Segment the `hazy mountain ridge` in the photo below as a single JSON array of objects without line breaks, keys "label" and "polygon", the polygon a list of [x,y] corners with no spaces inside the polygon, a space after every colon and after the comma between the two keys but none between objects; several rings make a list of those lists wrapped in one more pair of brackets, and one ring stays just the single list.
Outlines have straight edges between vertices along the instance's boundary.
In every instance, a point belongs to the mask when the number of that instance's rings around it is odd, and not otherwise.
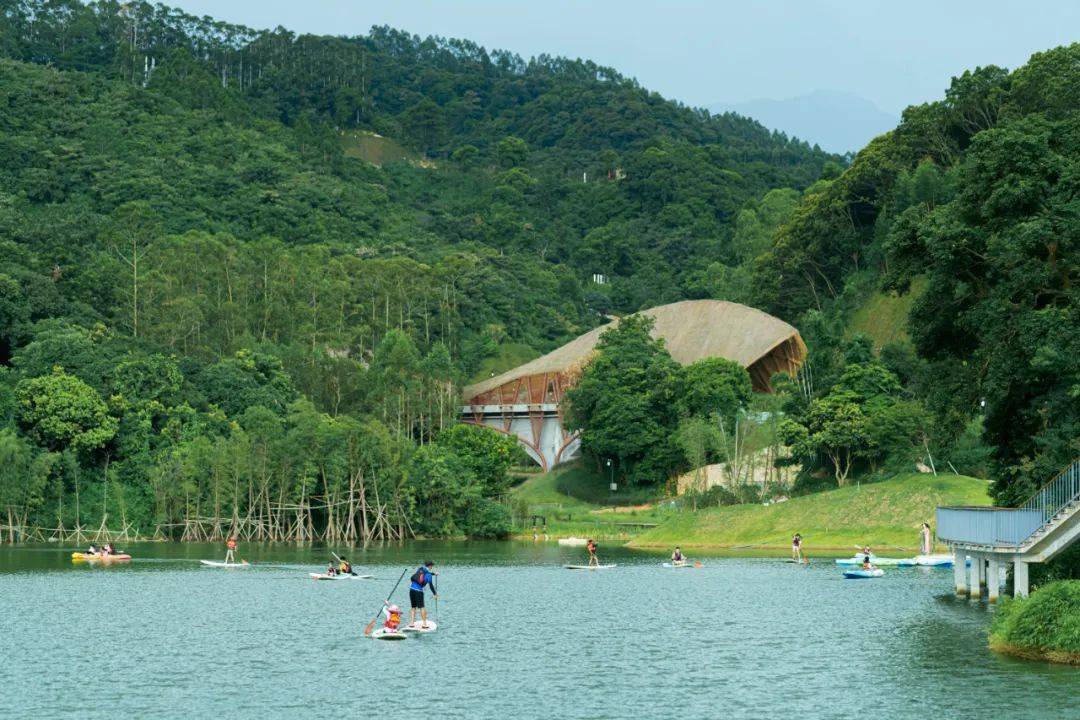
[{"label": "hazy mountain ridge", "polygon": [[782,131],[812,144],[816,144],[826,151],[839,153],[854,152],[861,148],[874,137],[896,126],[899,118],[879,108],[866,98],[848,92],[817,90],[807,94],[781,100],[766,98],[735,103],[716,103],[708,108],[713,112],[734,112],[757,120],[768,128]]}]

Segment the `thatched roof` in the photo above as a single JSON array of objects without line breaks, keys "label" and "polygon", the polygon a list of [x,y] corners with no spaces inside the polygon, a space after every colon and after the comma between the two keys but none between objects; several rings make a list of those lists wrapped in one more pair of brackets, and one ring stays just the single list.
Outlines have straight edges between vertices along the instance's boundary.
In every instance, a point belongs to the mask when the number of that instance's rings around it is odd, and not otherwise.
[{"label": "thatched roof", "polygon": [[[712,300],[681,301],[641,312],[655,319],[652,335],[664,339],[667,350],[676,361],[685,365],[708,357],[723,357],[739,363],[749,370],[756,391],[769,391],[769,377],[775,372],[796,370],[806,358],[806,348],[796,328],[764,312],[736,303]],[[568,372],[586,364],[603,332],[619,321],[615,321],[592,330],[548,354],[499,375],[465,388],[462,396],[466,400],[524,377],[556,372]]]}]

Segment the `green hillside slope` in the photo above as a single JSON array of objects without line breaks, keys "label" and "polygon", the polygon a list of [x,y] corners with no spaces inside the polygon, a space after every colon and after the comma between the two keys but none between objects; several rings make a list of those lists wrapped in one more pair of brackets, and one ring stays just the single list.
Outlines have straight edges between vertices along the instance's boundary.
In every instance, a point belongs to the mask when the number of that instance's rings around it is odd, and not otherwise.
[{"label": "green hillside slope", "polygon": [[880,551],[900,548],[909,553],[918,548],[918,527],[923,522],[933,522],[935,508],[940,505],[989,505],[987,481],[956,475],[933,476],[910,474],[879,483],[841,488],[768,506],[752,505],[731,506],[675,515],[658,527],[635,538],[630,545],[640,547],[665,547],[678,544],[684,547],[745,548],[788,548],[794,532],[804,535],[808,554],[822,550],[845,551],[866,543]]}]

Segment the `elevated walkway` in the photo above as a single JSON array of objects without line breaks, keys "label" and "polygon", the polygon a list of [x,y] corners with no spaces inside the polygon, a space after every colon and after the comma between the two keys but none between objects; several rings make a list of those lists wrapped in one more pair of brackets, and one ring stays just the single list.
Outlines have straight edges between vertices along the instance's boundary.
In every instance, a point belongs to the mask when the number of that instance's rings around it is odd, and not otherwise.
[{"label": "elevated walkway", "polygon": [[[1007,563],[1014,563],[1014,594],[1020,596],[1028,594],[1028,564],[1048,561],[1068,547],[1080,537],[1080,461],[1076,461],[1048,483],[1019,508],[977,507],[938,507],[937,512],[937,537],[948,545],[954,554],[954,568],[957,593],[980,597],[984,586],[991,601],[997,599],[1003,569]],[[970,571],[966,568],[965,558],[971,558]]]}]

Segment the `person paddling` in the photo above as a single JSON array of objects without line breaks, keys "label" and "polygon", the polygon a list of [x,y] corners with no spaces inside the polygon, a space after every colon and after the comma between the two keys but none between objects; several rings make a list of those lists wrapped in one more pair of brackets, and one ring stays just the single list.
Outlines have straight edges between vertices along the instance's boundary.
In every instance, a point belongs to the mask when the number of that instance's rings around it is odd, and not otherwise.
[{"label": "person paddling", "polygon": [[862,566],[864,570],[869,570],[874,569],[871,560],[872,554],[870,549],[868,546],[863,548],[863,566]]},{"label": "person paddling", "polygon": [[681,565],[686,563],[686,559],[681,551],[680,547],[676,546],[673,552],[671,557],[672,563],[676,565]]},{"label": "person paddling", "polygon": [[352,568],[351,564],[349,562],[345,557],[340,557],[340,564],[338,567],[338,572],[343,575],[356,575]]},{"label": "person paddling", "polygon": [[410,625],[414,625],[417,609],[421,613],[421,628],[428,628],[426,610],[424,602],[424,586],[430,586],[433,597],[438,598],[438,594],[434,582],[434,578],[437,574],[433,569],[435,564],[428,560],[412,574],[409,594],[411,607],[410,614]]},{"label": "person paddling", "polygon": [[586,544],[586,548],[589,554],[588,564],[590,567],[599,566],[599,563],[597,555],[598,545],[591,537]]},{"label": "person paddling", "polygon": [[231,537],[226,541],[227,550],[225,558],[225,564],[235,563],[235,552],[237,548],[237,541],[235,537]]},{"label": "person paddling", "polygon": [[802,538],[801,534],[797,532],[794,535],[792,539],[792,560],[798,563],[802,563],[803,561],[801,550],[802,544]]}]

